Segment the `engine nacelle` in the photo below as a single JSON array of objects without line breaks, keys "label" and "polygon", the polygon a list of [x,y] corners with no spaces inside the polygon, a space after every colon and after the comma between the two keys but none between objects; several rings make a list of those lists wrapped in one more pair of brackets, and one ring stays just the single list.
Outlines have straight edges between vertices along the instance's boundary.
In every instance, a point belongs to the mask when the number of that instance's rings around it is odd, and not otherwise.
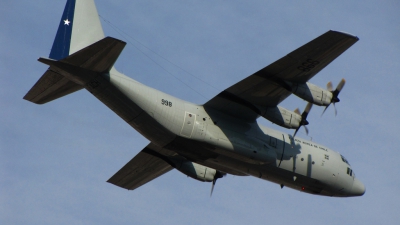
[{"label": "engine nacelle", "polygon": [[308,83],[292,83],[290,84],[292,91],[292,93],[308,102],[321,106],[326,106],[330,104],[332,99],[332,92],[307,82]]},{"label": "engine nacelle", "polygon": [[280,126],[291,129],[295,129],[299,127],[300,126],[301,118],[302,120],[301,115],[298,114],[292,111],[291,111],[279,106],[275,107],[272,107],[268,108],[262,116],[272,122]]},{"label": "engine nacelle", "polygon": [[217,174],[217,170],[186,160],[180,159],[171,159],[171,161],[173,161],[175,165],[175,169],[194,179],[204,182],[212,182]]}]

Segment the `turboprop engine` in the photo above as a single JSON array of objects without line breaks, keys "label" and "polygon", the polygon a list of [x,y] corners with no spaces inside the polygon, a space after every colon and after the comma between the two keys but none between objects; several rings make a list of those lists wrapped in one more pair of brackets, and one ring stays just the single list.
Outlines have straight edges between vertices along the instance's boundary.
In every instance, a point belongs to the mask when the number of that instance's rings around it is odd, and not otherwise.
[{"label": "turboprop engine", "polygon": [[[285,82],[288,83],[284,85],[287,89],[297,96],[311,103],[321,106],[326,106],[324,112],[329,106],[331,104],[335,105],[336,102],[340,102],[338,96],[345,84],[345,79],[342,79],[335,90],[333,91],[332,82],[328,82],[327,89],[324,89],[308,82],[304,83],[295,83]],[[337,114],[336,107],[335,109],[335,115]]]},{"label": "turboprop engine", "polygon": [[307,118],[308,114],[311,109],[312,105],[312,103],[308,103],[305,109],[301,115],[300,112],[297,108],[295,111],[291,111],[279,106],[276,107],[272,107],[268,108],[262,116],[272,122],[280,126],[291,129],[296,129],[296,130],[293,136],[295,136],[301,126],[305,126],[304,127],[308,136],[308,130],[306,126],[310,123],[307,120]]},{"label": "turboprop engine", "polygon": [[291,111],[279,106],[271,108],[273,107],[268,108],[262,116],[272,122],[280,126],[290,129],[295,129],[300,126],[301,118],[302,120],[301,115],[298,114],[293,111]]},{"label": "turboprop engine", "polygon": [[181,159],[171,159],[171,161],[173,161],[175,165],[175,169],[194,179],[204,182],[211,182],[219,178],[223,177],[224,173],[223,173],[212,168],[207,167],[187,160]]},{"label": "turboprop engine", "polygon": [[292,83],[291,87],[292,89],[292,93],[308,102],[321,106],[326,106],[330,104],[333,96],[332,92],[329,91],[325,89],[319,87],[313,84],[306,82],[308,83]]},{"label": "turboprop engine", "polygon": [[[308,130],[306,126],[310,123],[306,119],[311,108],[313,103],[320,106],[326,106],[323,112],[324,113],[331,103],[335,106],[335,103],[341,100],[337,97],[344,86],[346,80],[342,79],[335,90],[333,90],[331,81],[327,85],[327,90],[319,87],[313,84],[307,82],[305,83],[277,82],[283,87],[297,96],[307,101],[308,103],[305,109],[301,115],[299,110],[291,111],[279,106],[267,108],[262,115],[263,117],[280,126],[291,129],[296,129],[294,136],[302,125],[306,130],[308,136]],[[337,114],[336,107],[335,108],[335,115]]]},{"label": "turboprop engine", "polygon": [[227,174],[225,173],[196,163],[183,159],[171,158],[170,160],[174,163],[174,168],[188,176],[194,179],[204,182],[212,182],[212,186],[210,196],[212,195],[216,181],[217,179],[221,178]]}]

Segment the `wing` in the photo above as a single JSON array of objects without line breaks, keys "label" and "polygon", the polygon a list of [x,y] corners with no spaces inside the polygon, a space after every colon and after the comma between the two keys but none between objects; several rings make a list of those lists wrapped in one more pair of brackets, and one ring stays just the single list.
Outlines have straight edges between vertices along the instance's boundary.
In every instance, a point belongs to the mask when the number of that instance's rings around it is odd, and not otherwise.
[{"label": "wing", "polygon": [[159,148],[151,143],[147,146],[131,160],[115,174],[106,182],[108,182],[118,186],[129,190],[133,190],[170,171],[173,167],[166,161],[162,159],[164,155],[171,156],[176,153],[170,151]]},{"label": "wing", "polygon": [[230,87],[203,105],[207,108],[212,108],[241,118],[253,120],[257,118],[262,110],[267,108],[276,106],[291,94],[290,89],[285,81],[296,83],[305,83],[356,42],[359,41],[357,37],[345,33],[334,31],[329,31],[313,40],[259,71]]}]

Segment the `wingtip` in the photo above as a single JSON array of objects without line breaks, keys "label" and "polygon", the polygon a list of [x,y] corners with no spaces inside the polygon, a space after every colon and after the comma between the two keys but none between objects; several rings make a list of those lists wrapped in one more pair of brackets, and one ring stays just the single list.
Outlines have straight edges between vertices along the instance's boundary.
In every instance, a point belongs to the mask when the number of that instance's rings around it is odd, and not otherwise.
[{"label": "wingtip", "polygon": [[354,35],[347,32],[340,31],[334,30],[330,30],[330,32],[333,32],[342,34],[353,38],[357,40],[358,42],[359,38],[358,37]]}]

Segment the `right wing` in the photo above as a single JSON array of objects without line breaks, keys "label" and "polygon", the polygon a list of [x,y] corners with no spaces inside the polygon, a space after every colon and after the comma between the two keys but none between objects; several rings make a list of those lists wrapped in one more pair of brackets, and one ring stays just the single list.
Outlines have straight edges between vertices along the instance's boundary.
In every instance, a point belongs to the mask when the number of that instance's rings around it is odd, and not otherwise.
[{"label": "right wing", "polygon": [[107,182],[111,183],[118,186],[129,190],[133,190],[168,172],[174,168],[167,161],[163,156],[172,156],[176,154],[176,153],[159,148],[151,143],[147,146],[130,161],[108,180]]},{"label": "right wing", "polygon": [[275,107],[292,93],[288,90],[292,88],[285,82],[298,83],[305,83],[345,51],[356,42],[359,41],[357,37],[346,33],[334,31],[329,31],[318,37],[264,68],[228,88],[203,105],[206,108],[210,108],[230,114],[243,119],[254,120],[264,111],[270,107]]}]

